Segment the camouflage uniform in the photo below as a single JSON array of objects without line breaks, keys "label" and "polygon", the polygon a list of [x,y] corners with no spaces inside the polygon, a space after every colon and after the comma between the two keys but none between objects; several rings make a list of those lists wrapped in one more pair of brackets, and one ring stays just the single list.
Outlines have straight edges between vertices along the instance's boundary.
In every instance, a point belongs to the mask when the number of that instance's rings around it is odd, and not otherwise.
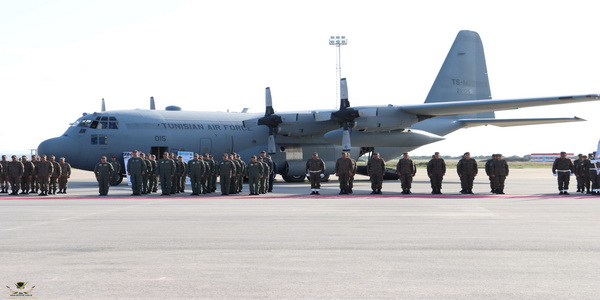
[{"label": "camouflage uniform", "polygon": [[7,164],[7,170],[6,172],[8,180],[11,186],[12,193],[9,195],[17,195],[20,187],[20,182],[24,172],[24,166],[20,161],[16,160],[16,156],[14,156],[14,159]]},{"label": "camouflage uniform", "polygon": [[8,189],[9,183],[7,174],[8,160],[6,160],[6,156],[2,154],[2,159],[0,162],[2,166],[2,172],[0,172],[0,193],[8,193]]},{"label": "camouflage uniform", "polygon": [[54,165],[49,161],[45,161],[43,160],[38,162],[37,166],[35,168],[35,172],[40,188],[40,195],[44,196],[48,194],[49,186],[49,181],[54,171]]},{"label": "camouflage uniform", "polygon": [[463,157],[457,164],[457,172],[460,178],[461,184],[461,188],[462,188],[460,192],[463,194],[473,194],[472,190],[473,186],[474,179],[478,172],[478,168],[476,160],[472,158]]},{"label": "camouflage uniform", "polygon": [[386,171],[385,161],[381,158],[377,157],[377,158],[372,157],[367,163],[367,174],[369,175],[371,183],[371,187],[372,191],[371,194],[381,194],[382,185],[384,176]]},{"label": "camouflage uniform", "polygon": [[315,156],[307,161],[306,166],[306,171],[310,181],[311,187],[311,195],[320,195],[321,179],[323,175],[324,177],[326,167],[324,161]]},{"label": "camouflage uniform", "polygon": [[58,193],[62,194],[66,194],[66,192],[68,181],[71,175],[71,167],[69,163],[62,161],[63,162],[58,161],[61,167],[61,174],[58,180],[59,186],[59,191]]},{"label": "camouflage uniform", "polygon": [[61,168],[60,164],[51,157],[50,160],[53,166],[53,172],[51,177],[50,180],[49,192],[52,194],[56,194],[56,193],[58,186],[58,179],[60,176],[61,172]]},{"label": "camouflage uniform", "polygon": [[443,177],[446,172],[446,166],[445,161],[441,158],[437,157],[433,157],[427,164],[427,171],[430,178],[431,186],[432,190],[432,194],[442,194],[441,192]]},{"label": "camouflage uniform", "polygon": [[29,194],[29,192],[34,172],[34,168],[35,168],[33,163],[29,161],[26,160],[28,159],[24,156],[21,161],[24,167],[24,171],[22,176],[21,179],[21,190],[22,190],[21,194]]},{"label": "camouflage uniform", "polygon": [[351,160],[344,155],[336,160],[335,172],[338,177],[340,188],[340,194],[349,194],[349,181],[353,168]]},{"label": "camouflage uniform", "polygon": [[399,160],[397,166],[396,171],[399,176],[399,181],[400,179],[403,194],[410,194],[411,192],[413,178],[417,171],[415,163],[411,159],[407,157],[408,158],[403,158]]}]

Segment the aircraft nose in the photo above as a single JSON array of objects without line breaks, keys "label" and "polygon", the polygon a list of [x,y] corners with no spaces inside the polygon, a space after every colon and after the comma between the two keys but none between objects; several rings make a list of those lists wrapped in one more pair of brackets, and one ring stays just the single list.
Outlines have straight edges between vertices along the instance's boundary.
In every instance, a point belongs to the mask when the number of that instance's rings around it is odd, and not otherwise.
[{"label": "aircraft nose", "polygon": [[54,155],[57,159],[61,157],[65,157],[69,161],[76,161],[79,159],[80,151],[78,143],[71,138],[63,136],[59,137],[53,138],[43,141],[37,148],[38,155],[48,155],[46,156]]}]

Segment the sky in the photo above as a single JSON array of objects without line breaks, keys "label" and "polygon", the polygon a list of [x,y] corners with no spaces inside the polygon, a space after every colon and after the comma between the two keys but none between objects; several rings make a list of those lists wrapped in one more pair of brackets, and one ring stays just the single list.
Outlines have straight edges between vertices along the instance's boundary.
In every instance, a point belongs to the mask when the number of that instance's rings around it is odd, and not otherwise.
[{"label": "sky", "polygon": [[[18,1],[0,0],[0,98],[2,102],[0,118],[0,154],[27,153],[45,139],[59,136],[84,112],[100,111],[102,97],[106,102],[107,110],[149,108],[149,96],[155,96],[158,110],[171,105],[194,111],[264,111],[264,88],[270,86],[276,112],[336,108],[336,48],[327,44],[330,35],[346,35],[349,43],[341,48],[341,73],[348,81],[350,102],[354,106],[423,103],[458,31],[465,29],[479,32],[483,42],[493,99],[504,99],[592,94],[600,93],[600,27],[597,20],[600,1],[356,1],[352,0],[306,1],[152,1],[107,0],[103,1],[45,0]],[[413,150],[413,155],[426,155],[438,151],[446,155],[457,155],[469,150],[474,155],[498,154],[519,155],[540,152],[591,152],[597,147],[600,102],[532,108],[495,113],[498,118],[561,117],[582,117],[588,122],[503,128],[489,126],[461,130],[447,136],[447,140]]]}]

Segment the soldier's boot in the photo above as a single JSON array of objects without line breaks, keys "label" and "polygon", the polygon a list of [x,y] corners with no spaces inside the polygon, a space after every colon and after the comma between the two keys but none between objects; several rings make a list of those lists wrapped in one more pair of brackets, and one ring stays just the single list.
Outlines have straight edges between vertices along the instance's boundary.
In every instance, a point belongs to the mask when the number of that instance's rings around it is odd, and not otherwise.
[{"label": "soldier's boot", "polygon": [[461,190],[460,191],[461,194],[465,194],[468,192],[464,189],[463,189]]},{"label": "soldier's boot", "polygon": [[474,194],[472,190],[473,189],[469,189],[467,193],[470,194]]},{"label": "soldier's boot", "polygon": [[503,190],[504,189],[498,189],[497,192],[497,194],[505,194]]},{"label": "soldier's boot", "polygon": [[[369,194],[376,194],[376,189],[373,189],[371,193]],[[401,192],[404,193],[404,192],[405,191]]]},{"label": "soldier's boot", "polygon": [[407,194],[412,194],[411,190],[409,189],[407,189]]},{"label": "soldier's boot", "polygon": [[378,194],[382,194],[382,193],[381,189],[378,189],[377,192]]}]

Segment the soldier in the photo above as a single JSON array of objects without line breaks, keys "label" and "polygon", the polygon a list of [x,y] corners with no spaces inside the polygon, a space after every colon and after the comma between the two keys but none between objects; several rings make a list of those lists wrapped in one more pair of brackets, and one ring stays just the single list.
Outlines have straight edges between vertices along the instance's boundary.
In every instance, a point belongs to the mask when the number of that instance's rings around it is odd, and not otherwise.
[{"label": "soldier", "polygon": [[350,176],[348,182],[348,193],[351,194],[353,193],[353,184],[355,176],[357,172],[357,164],[355,160],[350,157],[350,153],[346,152],[345,155],[350,161],[351,163],[351,169]]},{"label": "soldier", "polygon": [[491,193],[495,193],[495,188],[496,184],[495,182],[495,178],[492,173],[492,166],[497,156],[496,154],[492,154],[492,158],[486,161],[485,168],[486,174],[489,178],[490,184],[490,191]]},{"label": "soldier", "polygon": [[216,191],[217,174],[217,163],[214,159],[214,156],[207,153],[205,155],[205,159],[209,165],[209,173],[207,179],[207,187],[208,193],[212,193]]},{"label": "soldier", "polygon": [[575,172],[579,178],[578,185],[578,189],[581,193],[585,193],[590,194],[590,173],[589,171],[591,166],[591,162],[587,158],[589,157],[586,155],[582,155],[582,159],[580,161],[575,167]]},{"label": "soldier", "polygon": [[336,162],[335,169],[335,173],[338,178],[340,186],[340,190],[339,194],[349,194],[349,180],[351,175],[352,169],[352,163],[350,159],[346,155],[343,151],[341,156]]},{"label": "soldier", "polygon": [[141,195],[142,189],[142,177],[145,173],[146,165],[143,159],[138,156],[138,150],[133,150],[132,153],[132,157],[128,159],[127,166],[127,172],[130,177],[131,182],[132,186],[132,195]]},{"label": "soldier", "polygon": [[444,160],[440,157],[439,152],[435,152],[430,161],[428,162],[427,167],[428,177],[429,175],[432,189],[432,194],[442,194],[441,190],[442,186],[443,177],[446,171],[446,165]]},{"label": "soldier", "polygon": [[39,156],[41,159],[35,168],[35,172],[40,188],[40,192],[39,196],[48,196],[49,183],[50,179],[54,171],[54,165],[49,161],[47,161],[46,155]]},{"label": "soldier", "polygon": [[202,192],[201,179],[205,171],[205,166],[200,158],[199,154],[194,154],[194,158],[188,162],[188,175],[190,178],[192,191],[191,195],[197,196]]},{"label": "soldier", "polygon": [[50,180],[49,192],[52,194],[56,194],[56,193],[58,186],[58,177],[60,177],[61,172],[61,168],[59,163],[55,160],[55,156],[51,155],[48,160],[52,163],[53,167],[53,172],[51,177]]},{"label": "soldier", "polygon": [[150,154],[150,166],[152,171],[150,174],[150,181],[148,184],[148,193],[151,193],[150,192],[154,193],[158,192],[158,175],[156,168],[158,168],[158,164],[156,161],[156,155],[152,154]]},{"label": "soldier", "polygon": [[263,165],[257,161],[256,155],[251,156],[251,162],[247,166],[245,171],[248,178],[248,181],[250,193],[249,195],[259,195],[259,182],[261,175],[263,172]]},{"label": "soldier", "polygon": [[591,184],[591,194],[595,195],[599,193],[599,190],[598,177],[600,177],[598,174],[598,170],[600,170],[600,163],[598,163],[596,156],[597,152],[593,152],[593,153],[589,155],[590,161],[589,175]]},{"label": "soldier", "polygon": [[233,174],[233,169],[234,167],[231,161],[229,161],[229,156],[226,152],[223,156],[221,161],[218,166],[218,169],[220,176],[221,195],[229,195],[230,191],[231,183],[231,178]]},{"label": "soldier", "polygon": [[409,157],[409,153],[403,153],[403,158],[398,161],[397,168],[396,170],[400,180],[402,189],[402,194],[411,194],[412,182],[417,170],[414,162]]},{"label": "soldier", "polygon": [[2,155],[2,158],[0,162],[0,165],[2,165],[2,171],[0,174],[0,193],[8,193],[8,187],[9,185],[7,173],[7,167],[9,162],[7,160],[6,155]]},{"label": "soldier", "polygon": [[311,159],[308,160],[306,164],[306,172],[307,172],[306,176],[309,178],[311,186],[311,195],[320,195],[321,178],[324,178],[325,170],[326,169],[324,161],[318,157],[318,153],[314,152]]},{"label": "soldier", "polygon": [[184,193],[187,179],[188,170],[188,166],[186,162],[184,161],[182,156],[178,156],[178,166],[180,169],[180,176],[178,186],[179,184],[179,191],[180,193]]},{"label": "soldier", "polygon": [[[199,155],[199,159],[202,165],[202,169],[203,171],[202,175],[200,179],[200,183],[201,193],[204,194],[210,193],[209,189],[208,188],[209,177],[211,173],[210,166],[207,160],[206,160],[205,161],[205,156]],[[206,159],[209,157],[207,156],[206,155]]]},{"label": "soldier", "polygon": [[278,168],[277,169],[277,164],[272,158],[270,155],[267,155],[267,157],[270,161],[271,168],[270,169],[268,181],[268,187],[267,192],[273,192],[273,186],[275,178]]},{"label": "soldier", "polygon": [[66,194],[67,184],[71,174],[71,168],[70,164],[66,162],[64,157],[59,158],[59,163],[61,167],[61,174],[58,180],[59,188],[58,194]]},{"label": "soldier", "polygon": [[229,194],[237,194],[237,184],[241,169],[241,165],[235,160],[235,155],[231,154],[230,153],[229,158],[228,158],[232,165],[232,173],[230,185],[230,189]]},{"label": "soldier", "polygon": [[383,178],[386,172],[385,161],[380,157],[378,152],[374,152],[372,157],[367,163],[367,174],[369,175],[371,183],[371,187],[372,191],[371,194],[382,194],[381,190],[382,188]]},{"label": "soldier", "polygon": [[258,157],[258,162],[262,164],[263,168],[263,172],[261,175],[259,182],[259,193],[262,194],[266,194],[268,191],[268,183],[270,171],[269,164],[265,162],[264,163],[264,159],[262,156]]},{"label": "soldier", "polygon": [[141,194],[148,194],[149,192],[149,181],[150,175],[153,171],[151,168],[151,164],[144,153],[139,153],[139,155],[143,162],[142,169],[143,167],[142,180],[142,185]]},{"label": "soldier", "polygon": [[491,174],[494,179],[493,181],[495,185],[493,189],[496,194],[504,194],[505,180],[509,173],[509,167],[506,161],[502,158],[502,154],[496,154],[496,158],[493,162],[491,166]]},{"label": "soldier", "polygon": [[28,161],[27,157],[23,154],[21,161],[24,167],[24,171],[22,176],[21,179],[21,188],[22,192],[19,194],[29,194],[30,186],[33,174],[34,174],[34,165],[32,162]]},{"label": "soldier", "polygon": [[113,172],[113,177],[112,175],[110,184],[115,186],[119,183],[117,183],[120,177],[121,171],[121,165],[119,161],[117,160],[115,156],[112,156],[110,164],[112,165],[114,171]]},{"label": "soldier", "polygon": [[[262,150],[260,154],[263,160],[263,163],[266,163],[268,167],[268,174],[266,182],[265,191],[266,192],[273,192],[272,191],[272,185],[270,185],[272,173],[274,172],[273,163],[270,157],[271,156],[267,156],[266,151]],[[269,191],[269,187],[271,190]]]},{"label": "soldier", "polygon": [[173,178],[176,170],[176,166],[174,161],[169,158],[169,153],[164,151],[163,158],[157,162],[157,168],[155,173],[160,177],[161,195],[170,195],[171,191],[172,178]]},{"label": "soldier", "polygon": [[577,191],[575,192],[581,192],[580,184],[581,185],[582,185],[582,181],[579,177],[579,175],[577,171],[576,172],[577,167],[579,164],[583,159],[583,153],[582,155],[581,153],[576,156],[578,157],[573,163],[575,169],[574,174],[576,178],[577,186]]},{"label": "soldier", "polygon": [[475,159],[471,158],[470,152],[465,152],[462,159],[457,163],[457,172],[461,182],[461,188],[460,194],[473,194],[472,190],[473,186],[473,182],[478,172],[478,168],[477,163]]},{"label": "soldier", "polygon": [[246,176],[246,172],[247,164],[242,160],[240,155],[238,154],[236,154],[236,159],[239,164],[241,167],[240,173],[237,184],[237,192],[240,193],[241,193],[243,189],[243,185],[244,177]]},{"label": "soldier", "polygon": [[568,191],[568,187],[570,179],[571,173],[574,172],[574,167],[573,163],[567,156],[566,152],[560,152],[560,157],[555,160],[552,167],[553,176],[557,176],[558,182],[558,188],[560,192],[559,195],[569,195]]},{"label": "soldier", "polygon": [[108,193],[111,179],[115,174],[114,169],[112,164],[107,162],[106,156],[102,156],[100,163],[96,164],[94,169],[94,173],[98,182],[99,186],[99,196],[106,196]]},{"label": "soldier", "polygon": [[8,195],[17,195],[20,187],[20,182],[24,172],[24,167],[22,163],[18,160],[16,155],[12,155],[12,161],[8,162],[7,166],[7,170],[6,172],[8,180],[11,186],[11,190],[12,192]]},{"label": "soldier", "polygon": [[[35,172],[33,172],[31,180],[31,188],[30,193],[37,193],[39,190],[39,183],[35,174]],[[38,156],[36,155],[32,155],[31,158],[31,162],[32,162],[34,166],[34,170],[35,168],[39,162]]]}]

